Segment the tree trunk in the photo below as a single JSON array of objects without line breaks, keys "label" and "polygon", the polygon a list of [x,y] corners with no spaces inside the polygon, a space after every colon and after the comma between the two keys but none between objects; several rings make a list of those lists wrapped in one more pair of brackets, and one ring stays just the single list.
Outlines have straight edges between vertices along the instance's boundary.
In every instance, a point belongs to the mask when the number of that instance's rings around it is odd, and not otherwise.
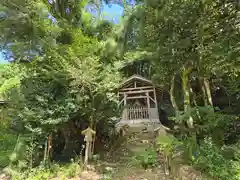
[{"label": "tree trunk", "polygon": [[67,151],[65,150],[68,149],[69,141],[69,137],[67,136],[69,136],[67,131],[69,130],[67,128],[65,131],[63,127],[61,130],[63,134],[64,138],[64,140],[65,144],[62,152],[63,152]]},{"label": "tree trunk", "polygon": [[207,95],[205,87],[203,82],[203,78],[199,78],[199,84],[201,88],[203,95],[204,105],[207,106],[208,104]]},{"label": "tree trunk", "polygon": [[209,105],[213,107],[213,105],[211,91],[209,80],[207,78],[203,78],[203,81],[206,92],[208,103]]},{"label": "tree trunk", "polygon": [[[189,67],[188,69],[184,68],[182,75],[182,85],[184,96],[184,111],[185,113],[189,113],[191,105],[190,91],[189,76],[189,75],[191,71],[191,70]],[[193,119],[190,113],[189,118],[187,121],[188,126],[191,128],[193,127]]]},{"label": "tree trunk", "polygon": [[44,149],[44,156],[43,163],[44,161],[44,166],[46,166],[47,158],[47,140],[46,138]]},{"label": "tree trunk", "polygon": [[197,106],[198,106],[196,99],[196,96],[191,86],[190,89],[191,97],[192,105]]},{"label": "tree trunk", "polygon": [[170,96],[170,99],[173,107],[175,111],[176,118],[180,117],[179,116],[179,110],[175,97],[174,93],[175,87],[175,74],[174,74],[171,80]]},{"label": "tree trunk", "polygon": [[52,154],[52,135],[51,133],[48,137],[48,144],[47,157],[50,158],[51,158]]},{"label": "tree trunk", "polygon": [[64,137],[65,144],[61,154],[64,158],[68,158],[74,155],[74,149],[76,146],[76,145],[73,140],[74,139],[70,139],[78,134],[74,124],[73,121],[70,120],[62,126],[61,129],[60,129]]},{"label": "tree trunk", "polygon": [[63,132],[64,140],[65,144],[63,149],[61,153],[62,157],[67,160],[68,159],[73,155],[73,147],[74,149],[73,145],[74,145],[72,140],[71,139],[71,134],[75,133],[74,132],[73,126],[72,128],[71,126],[71,122],[68,122],[65,127],[62,127],[61,130],[62,134]]}]

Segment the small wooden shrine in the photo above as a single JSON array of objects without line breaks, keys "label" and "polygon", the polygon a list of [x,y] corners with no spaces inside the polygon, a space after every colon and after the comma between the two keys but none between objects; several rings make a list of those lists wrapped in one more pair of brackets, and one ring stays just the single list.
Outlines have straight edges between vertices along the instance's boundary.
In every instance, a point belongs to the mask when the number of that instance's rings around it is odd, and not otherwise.
[{"label": "small wooden shrine", "polygon": [[134,75],[124,81],[120,86],[118,90],[118,94],[120,99],[120,106],[123,106],[123,110],[121,118],[119,124],[126,124],[131,125],[145,123],[159,123],[158,107],[157,96],[157,92],[156,88],[151,81],[141,76],[137,75]]}]

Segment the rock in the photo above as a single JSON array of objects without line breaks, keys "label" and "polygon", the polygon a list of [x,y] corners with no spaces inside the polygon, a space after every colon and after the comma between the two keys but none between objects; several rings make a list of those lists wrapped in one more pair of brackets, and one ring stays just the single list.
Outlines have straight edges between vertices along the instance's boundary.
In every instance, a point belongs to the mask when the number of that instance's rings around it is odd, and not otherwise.
[{"label": "rock", "polygon": [[94,155],[92,156],[94,157],[92,157],[94,161],[96,161],[100,159],[100,156],[96,154]]},{"label": "rock", "polygon": [[146,172],[152,172],[152,169],[146,169]]},{"label": "rock", "polygon": [[102,177],[102,180],[111,180],[112,178],[110,175],[106,174],[105,173]]},{"label": "rock", "polygon": [[105,167],[105,171],[108,172],[113,172],[114,169],[111,167]]},{"label": "rock", "polygon": [[147,140],[141,140],[141,143],[146,144],[150,142]]},{"label": "rock", "polygon": [[94,171],[95,171],[95,167],[91,165],[87,165],[86,169],[87,167],[87,170]]}]

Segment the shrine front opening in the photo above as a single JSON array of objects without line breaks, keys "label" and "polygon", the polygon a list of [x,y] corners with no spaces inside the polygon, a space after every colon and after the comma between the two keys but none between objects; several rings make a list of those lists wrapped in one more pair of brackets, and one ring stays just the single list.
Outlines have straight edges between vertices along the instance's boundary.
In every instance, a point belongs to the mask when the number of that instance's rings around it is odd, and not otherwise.
[{"label": "shrine front opening", "polygon": [[118,93],[119,94],[120,102],[120,106],[123,106],[123,110],[120,122],[122,124],[128,124],[130,125],[142,123],[159,123],[158,110],[158,106],[156,93],[156,89],[151,81],[144,78],[136,75],[131,77],[122,83]]}]

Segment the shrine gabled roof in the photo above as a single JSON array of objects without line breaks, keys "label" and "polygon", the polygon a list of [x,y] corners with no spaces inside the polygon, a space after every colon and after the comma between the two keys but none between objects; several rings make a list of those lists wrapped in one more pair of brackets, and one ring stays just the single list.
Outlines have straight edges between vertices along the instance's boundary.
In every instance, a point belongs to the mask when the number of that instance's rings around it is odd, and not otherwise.
[{"label": "shrine gabled roof", "polygon": [[158,86],[155,86],[153,82],[150,80],[146,78],[139,75],[134,75],[132,76],[131,76],[123,81],[118,87],[117,89],[120,90],[120,89],[128,87],[132,83],[135,81],[141,82],[142,83],[146,85],[144,86],[153,86],[155,88],[156,92],[159,95],[157,96],[162,96],[163,92],[164,91],[162,87]]},{"label": "shrine gabled roof", "polygon": [[145,82],[144,83],[153,85],[153,82],[150,80],[146,78],[139,75],[134,75],[132,76],[131,76],[122,82],[119,86],[119,88],[121,88],[131,83],[132,81],[137,80],[141,82]]}]

